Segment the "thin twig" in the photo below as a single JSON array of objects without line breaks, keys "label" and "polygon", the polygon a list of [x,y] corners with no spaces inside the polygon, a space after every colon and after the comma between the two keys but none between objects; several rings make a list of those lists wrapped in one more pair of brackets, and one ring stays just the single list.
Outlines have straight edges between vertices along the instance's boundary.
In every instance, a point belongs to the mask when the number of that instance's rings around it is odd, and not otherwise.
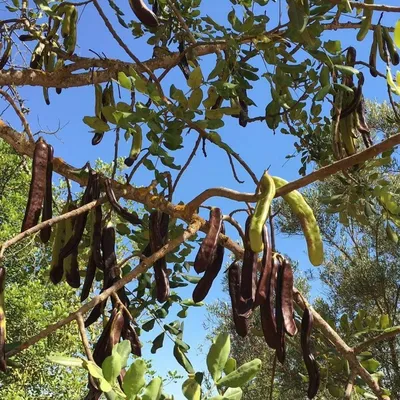
[{"label": "thin twig", "polygon": [[119,137],[120,129],[119,127],[115,130],[116,134],[114,148],[115,148],[114,155],[114,163],[111,178],[113,181],[115,178],[115,177],[117,170],[118,164],[117,166],[118,157],[118,153]]},{"label": "thin twig", "polygon": [[21,121],[21,122],[28,137],[30,142],[33,143],[35,142],[28,122],[25,117],[25,116],[15,103],[11,96],[5,91],[1,89],[0,90],[0,95],[2,95],[12,107]]},{"label": "thin twig", "polygon": [[186,162],[182,168],[179,172],[176,178],[172,188],[172,192],[175,192],[176,187],[179,181],[186,170],[190,164],[196,154],[198,148],[200,144],[202,139],[201,135],[199,135],[197,140],[196,141],[192,151],[189,156]]},{"label": "thin twig", "polygon": [[354,370],[352,370],[346,386],[344,398],[346,400],[350,400],[353,391],[355,378],[356,378],[357,374]]},{"label": "thin twig", "polygon": [[355,355],[356,354],[358,354],[367,349],[371,346],[381,341],[384,341],[394,337],[400,334],[400,327],[393,327],[393,329],[388,332],[385,332],[377,336],[367,340],[362,343],[354,348]]},{"label": "thin twig", "polygon": [[227,155],[229,159],[230,164],[234,177],[237,182],[241,184],[245,182],[241,180],[240,180],[237,175],[233,161],[231,154],[228,152],[227,151]]},{"label": "thin twig", "polygon": [[[363,9],[370,10],[389,12],[400,12],[400,7],[384,5],[360,3],[352,1],[349,1],[350,6],[353,8]],[[340,0],[328,0],[333,4],[340,4],[343,2]]]},{"label": "thin twig", "polygon": [[147,150],[141,158],[140,158],[132,169],[129,175],[126,180],[127,182],[127,184],[129,184],[133,176],[138,169],[141,165],[147,158],[150,154],[150,150]]},{"label": "thin twig", "polygon": [[103,197],[98,200],[93,201],[79,208],[61,215],[45,221],[40,223],[8,240],[3,243],[0,248],[0,262],[4,256],[4,253],[7,248],[17,243],[27,237],[37,232],[46,227],[48,227],[67,219],[72,218],[85,212],[107,201],[107,197]]},{"label": "thin twig", "polygon": [[224,150],[236,159],[248,173],[251,177],[253,181],[257,186],[258,180],[255,174],[247,164],[240,156],[239,154],[234,151],[226,144],[219,139],[209,134],[203,129],[196,124],[190,121],[184,121],[189,127],[195,130],[204,138],[208,140]]},{"label": "thin twig", "polygon": [[179,21],[182,27],[185,31],[187,34],[189,40],[192,44],[196,44],[196,41],[192,33],[186,23],[180,12],[171,0],[167,0],[167,2],[170,7],[175,15]]},{"label": "thin twig", "polygon": [[93,357],[87,337],[83,317],[81,313],[77,313],[75,318],[77,323],[81,338],[84,349],[88,360],[93,361]]},{"label": "thin twig", "polygon": [[226,221],[236,228],[244,244],[246,241],[245,235],[244,233],[241,226],[240,225],[232,216],[228,215],[224,215],[223,218],[224,221]]}]

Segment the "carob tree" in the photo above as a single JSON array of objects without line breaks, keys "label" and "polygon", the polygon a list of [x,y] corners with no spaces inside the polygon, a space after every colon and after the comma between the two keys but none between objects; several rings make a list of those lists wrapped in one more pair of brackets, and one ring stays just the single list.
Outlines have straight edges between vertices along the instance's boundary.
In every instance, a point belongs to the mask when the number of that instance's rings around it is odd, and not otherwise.
[{"label": "carob tree", "polygon": [[[5,325],[4,294],[7,290],[6,271],[1,267],[0,364],[3,371],[12,357],[73,320],[77,320],[88,360],[82,362],[90,373],[88,398],[98,398],[103,392],[122,397],[131,390],[126,380],[123,342],[138,357],[142,351],[135,319],[151,306],[152,318],[141,327],[151,331],[155,320],[166,317],[174,301],[183,306],[179,316],[184,318],[189,307],[205,298],[223,265],[225,248],[233,253],[235,260],[228,272],[234,322],[240,336],[248,335],[248,317],[260,309],[264,339],[282,364],[285,360],[285,335],[297,335],[296,318],[302,315],[300,347],[309,376],[308,397],[315,397],[322,377],[319,372],[323,359],[313,354],[311,328],[317,329],[349,366],[346,393],[360,390],[379,399],[390,399],[390,394],[371,373],[373,361],[366,365],[357,354],[362,345],[350,347],[293,287],[293,274],[289,262],[275,249],[275,241],[265,227],[274,197],[283,197],[302,227],[312,265],[323,265],[323,246],[314,212],[297,190],[329,175],[345,182],[357,195],[335,209],[343,220],[365,217],[365,201],[383,206],[385,223],[400,228],[400,211],[396,193],[391,193],[381,176],[372,176],[367,184],[359,178],[359,171],[377,163],[387,163],[395,146],[400,143],[400,133],[384,140],[372,134],[365,120],[363,87],[375,77],[387,89],[396,122],[400,120],[394,96],[400,95],[400,85],[393,79],[391,68],[399,63],[400,24],[390,17],[400,12],[400,7],[366,2],[289,0],[284,10],[267,0],[233,0],[226,19],[218,22],[202,0],[132,0],[118,5],[112,0],[107,6],[95,0],[53,3],[45,1],[32,3],[14,1],[1,22],[0,95],[22,123],[22,133],[0,119],[0,136],[22,155],[33,157],[32,178],[21,234],[1,244],[0,261],[7,257],[6,248],[40,231],[40,240],[54,247],[49,278],[56,285],[64,279],[80,293],[83,302],[92,291],[93,297],[83,307],[19,345],[5,352]],[[51,136],[34,137],[19,89],[27,86],[41,86],[45,103],[51,107],[52,90],[61,95],[70,88],[94,87],[94,114],[83,117],[82,129],[92,132],[92,145],[101,146],[105,136],[115,132],[114,169],[109,177],[98,173],[88,164],[76,169],[59,157],[59,143],[50,146]],[[290,183],[265,171],[261,179],[229,144],[223,126],[232,116],[241,128],[251,129],[255,122],[264,122],[266,134],[279,130],[296,138],[296,150],[301,156],[300,179]],[[186,204],[173,197],[176,187],[195,155],[202,140],[204,155],[211,144],[227,154],[234,178],[239,182],[235,162],[247,173],[254,186],[254,193],[237,192],[227,188],[209,188]],[[99,53],[80,47],[86,9],[105,23],[95,27],[109,33],[121,49],[121,59],[110,59],[107,47]],[[68,198],[62,213],[54,218],[50,185],[53,171],[86,187],[79,201]],[[188,347],[182,339],[183,323],[174,321],[153,342],[153,351],[161,346],[166,331],[175,342],[174,356],[190,375],[195,373],[186,355]],[[259,368],[259,360],[214,379],[220,394],[255,376]],[[223,197],[248,205],[245,232],[231,216],[238,210],[221,210],[212,204],[212,197]],[[202,277],[188,276],[182,266],[194,247],[189,243],[200,230],[206,233],[193,267]],[[145,37],[154,57],[146,60],[121,38],[122,31],[129,28],[134,38]],[[131,257],[118,262],[115,243],[116,229],[135,243]],[[104,329],[92,355],[84,329],[103,315]],[[183,131],[199,137],[184,166],[175,165],[174,153],[188,146]],[[130,181],[142,170],[154,171],[155,179],[146,187],[134,187]],[[185,280],[196,283],[192,299],[182,300],[172,289],[186,285]],[[143,398],[161,397],[161,382],[155,378],[144,389]],[[142,217],[120,204],[120,199],[132,200],[147,207]],[[225,222],[236,227],[244,240],[243,248],[225,234]],[[391,327],[369,338],[370,343],[399,335],[400,328]],[[265,103],[252,101],[261,80],[271,91]],[[115,178],[118,157],[122,155],[129,170],[124,182]],[[185,79],[167,87],[163,78],[179,67]],[[191,375],[183,390],[192,398],[200,398],[199,391]],[[354,36],[351,47],[343,48],[336,32],[345,31]],[[132,144],[125,154],[119,146],[121,130]],[[201,205],[211,209],[209,223],[196,213]],[[372,45],[368,61],[358,57],[364,44]],[[136,279],[138,284],[131,293],[125,285]],[[135,257],[138,266],[122,270]],[[102,286],[93,285],[96,274],[101,277]],[[317,170],[305,175],[311,161]],[[84,261],[80,251],[87,246],[89,250]],[[214,65],[207,76],[206,59]],[[83,135],[78,145],[91,144]],[[367,65],[371,78],[360,69]],[[125,228],[113,224],[117,218]],[[57,224],[53,237],[49,228]],[[90,311],[88,318],[83,323],[83,315]],[[335,207],[336,196],[330,199]],[[81,275],[85,276],[81,290]]]}]

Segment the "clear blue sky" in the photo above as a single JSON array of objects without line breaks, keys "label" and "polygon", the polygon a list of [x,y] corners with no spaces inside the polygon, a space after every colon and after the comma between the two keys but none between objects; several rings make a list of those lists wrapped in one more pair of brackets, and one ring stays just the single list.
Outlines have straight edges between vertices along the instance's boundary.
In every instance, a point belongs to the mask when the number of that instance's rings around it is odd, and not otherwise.
[{"label": "clear blue sky", "polygon": [[[101,144],[95,147],[91,146],[92,135],[87,126],[81,122],[84,115],[94,115],[94,87],[89,87],[63,90],[60,96],[56,95],[54,90],[50,90],[51,106],[45,106],[40,88],[25,87],[21,90],[21,94],[30,110],[29,120],[33,130],[55,131],[59,125],[63,128],[55,136],[46,138],[55,148],[55,155],[61,157],[74,166],[81,166],[88,160],[93,163],[98,157],[108,162],[112,162],[114,149],[114,134],[110,132],[106,134]],[[294,152],[293,138],[278,132],[275,136],[265,123],[251,123],[245,129],[239,126],[236,119],[226,118],[225,127],[218,131],[225,142],[238,152],[255,172],[258,177],[269,165],[271,174],[280,176],[290,181],[297,179],[300,162],[297,157],[288,161],[284,157]],[[253,192],[255,188],[245,171],[236,164],[238,175],[245,183],[239,184],[233,178],[226,154],[220,148],[207,144],[207,159],[200,150],[185,174],[175,195],[174,202],[182,201],[187,202],[206,188],[222,186],[245,192]],[[81,16],[77,54],[90,57],[89,48],[99,52],[103,52],[110,58],[119,58],[130,61],[128,57],[104,28],[101,20],[92,7],[88,6]],[[188,355],[196,370],[205,370],[205,355],[200,353],[199,348],[208,350],[209,344],[205,339],[206,333],[202,325],[205,318],[205,308],[192,308],[185,322],[184,340],[192,347]],[[171,347],[166,337],[164,347],[158,351],[156,357],[152,357],[150,350],[151,344],[145,341],[153,339],[160,331],[155,331],[149,335],[143,335],[144,355],[153,359],[153,366],[160,374],[165,376],[168,369],[176,369],[185,376],[184,370],[174,361]],[[302,237],[292,238],[277,236],[277,248],[299,262],[302,271],[312,267],[308,260],[305,241]],[[128,30],[124,30],[113,17],[113,12],[108,12],[114,25],[133,52],[143,60],[151,57],[151,48],[144,44],[144,40],[134,40]],[[218,22],[225,23],[232,4],[228,1],[203,0],[203,10]],[[250,117],[263,115],[266,102],[270,96],[268,87],[264,81],[254,83],[254,89],[249,95],[261,107],[250,107]],[[380,81],[372,80],[368,72],[364,70],[366,81],[363,92],[367,98],[381,100],[387,97],[385,85]],[[356,30],[345,30],[330,33],[322,39],[342,39],[343,49],[355,41]],[[176,163],[183,165],[198,135],[191,131],[184,139],[185,150],[176,152]],[[164,90],[168,93],[171,82],[186,92],[186,88],[179,70],[163,81]],[[238,207],[233,201],[213,198],[206,205],[220,206],[225,214]],[[141,168],[135,177],[134,182],[138,186],[147,185],[153,177],[145,168]],[[225,296],[222,292],[219,277],[205,301],[210,302]],[[370,33],[358,51],[358,58],[367,60],[372,36]],[[213,66],[214,56],[205,56],[200,60],[205,77]],[[168,385],[167,392],[173,394],[176,399],[183,399],[180,390],[181,382],[176,385]],[[323,287],[315,280],[312,290],[312,297],[323,295]],[[120,143],[120,155],[124,156],[128,154],[130,145],[122,139]],[[194,285],[178,290],[182,298],[189,298]],[[233,239],[237,239],[237,233],[227,224],[227,232]],[[382,23],[393,26],[395,19],[386,17]],[[131,10],[125,7],[127,21],[133,16]],[[177,318],[172,312],[165,321],[170,322]],[[276,15],[269,15],[272,20],[268,27],[273,27]],[[238,220],[243,223],[244,215],[237,214]],[[110,11],[107,2],[102,2],[105,9]],[[398,3],[393,0],[384,3],[394,5]],[[258,66],[262,71],[265,66],[259,62]],[[126,91],[122,90],[123,97],[127,100]],[[14,121],[9,111],[6,117]],[[206,218],[208,213],[203,210],[201,214]],[[194,252],[189,258],[191,262],[195,256]]]}]

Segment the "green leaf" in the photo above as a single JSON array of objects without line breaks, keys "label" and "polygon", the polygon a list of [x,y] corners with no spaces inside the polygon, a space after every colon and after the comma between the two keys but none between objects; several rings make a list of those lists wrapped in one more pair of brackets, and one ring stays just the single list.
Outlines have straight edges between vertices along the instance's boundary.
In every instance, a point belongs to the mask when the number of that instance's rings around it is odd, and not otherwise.
[{"label": "green leaf", "polygon": [[51,362],[70,367],[83,367],[83,360],[78,358],[72,357],[68,357],[59,355],[54,355],[52,356],[47,356],[47,359]]},{"label": "green leaf", "polygon": [[223,396],[223,400],[240,400],[242,397],[243,393],[241,388],[228,388],[225,392]]},{"label": "green leaf", "polygon": [[120,355],[121,359],[121,368],[125,368],[127,366],[127,362],[131,352],[131,345],[129,340],[122,340],[124,341],[120,342],[113,347],[112,352],[116,352]]},{"label": "green leaf", "polygon": [[224,367],[224,373],[227,375],[235,370],[236,368],[237,363],[235,359],[233,358],[228,358],[228,359]]},{"label": "green leaf", "polygon": [[121,71],[122,72],[118,72],[118,83],[124,88],[130,90],[132,89],[132,82],[130,78],[123,72]]},{"label": "green leaf", "polygon": [[394,41],[397,47],[400,48],[400,21],[399,19],[396,23],[394,30]]},{"label": "green leaf", "polygon": [[379,367],[380,365],[379,361],[376,360],[372,358],[367,360],[361,361],[361,365],[370,373],[372,373],[376,371]]},{"label": "green leaf", "polygon": [[142,329],[147,332],[151,331],[153,328],[155,323],[155,319],[151,319],[151,320],[147,322],[142,325]]},{"label": "green leaf", "polygon": [[328,384],[327,387],[328,390],[331,395],[336,398],[343,398],[344,392],[343,388],[332,384]]},{"label": "green leaf", "polygon": [[348,316],[347,314],[343,314],[340,319],[340,327],[341,329],[346,335],[349,334],[350,330],[350,328]]},{"label": "green leaf", "polygon": [[216,383],[218,387],[224,386],[229,387],[240,387],[244,385],[255,377],[259,373],[262,364],[261,360],[256,358],[256,359],[244,364],[229,374],[225,376],[218,381]]},{"label": "green leaf", "polygon": [[200,87],[201,83],[202,85],[203,77],[202,72],[199,65],[193,71],[192,70],[187,81],[188,86],[193,89]]},{"label": "green leaf", "polygon": [[329,92],[331,88],[331,86],[330,84],[326,84],[328,85],[322,87],[316,94],[314,98],[314,101],[320,101],[324,99],[325,97]]},{"label": "green leaf", "polygon": [[191,400],[200,400],[201,398],[201,387],[198,382],[194,379],[193,378],[189,378],[183,382],[182,387],[182,392],[186,399]]},{"label": "green leaf", "polygon": [[386,234],[389,240],[390,240],[394,243],[397,244],[399,240],[397,233],[394,231],[389,222],[387,222],[386,225]]},{"label": "green leaf", "polygon": [[162,392],[162,382],[161,378],[157,377],[154,377],[149,383],[146,387],[144,391],[142,396],[142,400],[159,400]]},{"label": "green leaf", "polygon": [[335,40],[330,40],[324,43],[324,47],[329,53],[334,54],[338,54],[341,50],[341,41]]},{"label": "green leaf", "polygon": [[212,344],[208,353],[207,358],[207,366],[212,378],[215,382],[219,380],[222,374],[223,369],[228,359],[230,351],[230,337],[228,333],[220,333],[215,339],[215,343]]},{"label": "green leaf", "polygon": [[297,35],[303,32],[307,25],[308,19],[308,15],[302,3],[294,0],[288,0],[288,7],[289,5],[288,13],[290,24],[289,23],[290,28],[294,30]]},{"label": "green leaf", "polygon": [[125,393],[129,399],[134,399],[135,397],[140,391],[145,384],[145,380],[144,378],[147,368],[145,361],[141,359],[137,359],[130,367],[126,373],[122,383],[122,387]]},{"label": "green leaf", "polygon": [[108,124],[99,118],[95,117],[86,116],[83,118],[83,122],[91,128],[100,133],[102,132],[106,132],[110,130],[110,128]]},{"label": "green leaf", "polygon": [[91,376],[98,379],[103,378],[104,378],[102,370],[98,365],[91,361],[87,361],[85,360],[83,364],[84,368],[87,369]]},{"label": "green leaf", "polygon": [[120,355],[116,352],[110,356],[106,357],[106,358],[103,362],[102,366],[102,370],[104,378],[111,384],[113,384],[119,375],[122,368],[122,359]]},{"label": "green leaf", "polygon": [[197,110],[199,107],[202,101],[203,97],[203,92],[201,88],[195,88],[192,92],[188,100],[188,103],[189,109],[193,110]]},{"label": "green leaf", "polygon": [[335,65],[335,68],[341,72],[346,75],[354,75],[352,74],[358,75],[360,71],[352,67],[343,65]]},{"label": "green leaf", "polygon": [[151,349],[151,353],[154,354],[155,354],[157,350],[163,346],[164,338],[165,336],[165,332],[163,332],[155,338],[152,343],[153,343]]},{"label": "green leaf", "polygon": [[177,361],[188,373],[193,374],[195,373],[194,369],[190,361],[189,360],[177,344],[174,345],[173,354],[174,356]]},{"label": "green leaf", "polygon": [[195,303],[192,299],[185,299],[187,300],[182,300],[180,304],[187,307],[191,306],[200,307],[204,305],[204,302]]}]

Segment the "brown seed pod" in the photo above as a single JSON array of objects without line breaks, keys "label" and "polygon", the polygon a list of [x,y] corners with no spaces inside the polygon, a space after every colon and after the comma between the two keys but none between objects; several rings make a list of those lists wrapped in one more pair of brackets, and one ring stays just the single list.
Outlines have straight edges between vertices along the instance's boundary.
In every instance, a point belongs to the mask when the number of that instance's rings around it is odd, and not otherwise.
[{"label": "brown seed pod", "polygon": [[254,303],[257,286],[258,253],[252,252],[249,240],[249,229],[252,216],[249,216],[246,221],[246,226],[245,235],[246,241],[244,244],[244,252],[241,279],[241,296],[239,304],[239,314],[247,318],[251,315]]},{"label": "brown seed pod", "polygon": [[248,319],[238,315],[238,303],[240,299],[240,283],[241,273],[238,261],[234,261],[230,266],[228,270],[228,278],[229,292],[230,296],[234,323],[236,332],[239,336],[244,337],[248,334],[249,323]]},{"label": "brown seed pod", "polygon": [[[87,219],[88,211],[80,214],[75,218],[74,231],[72,237],[68,241],[62,249],[59,256],[59,260],[62,260],[71,254],[78,246],[82,238]],[[90,168],[88,182],[80,204],[81,207],[86,204],[92,201],[92,186],[95,179],[97,173]]]},{"label": "brown seed pod", "polygon": [[140,21],[142,23],[147,27],[156,27],[160,24],[159,23],[157,16],[150,10],[144,2],[143,0],[129,0],[129,3],[133,11],[136,16]]},{"label": "brown seed pod", "polygon": [[[166,234],[168,230],[169,217],[168,214],[162,213],[158,211],[153,211],[150,216],[149,223],[150,240],[151,252],[154,253],[161,249],[166,242]],[[156,284],[157,300],[160,302],[165,302],[170,295],[169,278],[168,280],[166,261],[165,257],[163,257],[154,262],[154,275]]]},{"label": "brown seed pod", "polygon": [[91,142],[93,146],[100,144],[101,140],[102,141],[104,134],[104,132],[96,132],[93,137]]},{"label": "brown seed pod", "polygon": [[124,318],[123,311],[118,309],[114,308],[108,321],[93,351],[93,358],[97,365],[101,366],[105,358],[111,355],[113,347],[119,342],[124,324]]},{"label": "brown seed pod", "polygon": [[293,296],[293,271],[290,264],[287,260],[284,260],[282,291],[281,302],[284,327],[285,330],[288,335],[293,336],[297,333],[297,327],[294,319]]},{"label": "brown seed pod", "polygon": [[[193,301],[197,303],[202,301],[207,295],[212,286],[213,282],[217,276],[222,266],[224,255],[224,246],[218,244],[217,246],[216,255],[213,260],[212,264],[207,268],[203,276],[197,284],[194,290],[192,295]],[[221,233],[225,232],[223,222],[221,228]]]},{"label": "brown seed pod", "polygon": [[[52,145],[48,145],[48,156],[46,174],[45,194],[44,199],[42,217],[42,222],[52,219],[52,184],[53,162],[53,158],[54,150]],[[43,228],[40,232],[40,237],[42,242],[46,244],[49,240],[51,235],[51,227],[50,226]]]},{"label": "brown seed pod", "polygon": [[[102,206],[100,205],[94,208],[94,217],[92,233],[91,242],[91,252],[93,256],[96,267],[103,271],[104,267],[103,258],[101,248],[102,226]],[[98,200],[100,196],[100,186],[99,177],[97,173],[93,180],[92,191],[92,196],[93,200]]]},{"label": "brown seed pod", "polygon": [[194,264],[194,269],[198,274],[204,272],[213,261],[216,255],[216,249],[217,249],[219,233],[221,232],[222,220],[222,211],[218,208],[214,207],[210,210],[209,219],[209,230],[206,236],[203,240],[195,259]]},{"label": "brown seed pod", "polygon": [[46,175],[49,153],[47,143],[41,138],[39,138],[35,146],[32,165],[32,175],[27,205],[21,231],[23,232],[37,224],[42,210],[43,200],[45,195],[46,179]]},{"label": "brown seed pod", "polygon": [[129,340],[131,345],[131,353],[139,357],[141,357],[141,347],[142,347],[138,336],[135,329],[132,326],[128,317],[126,315],[125,318],[125,323],[121,333],[122,338],[125,340]]},{"label": "brown seed pod", "polygon": [[106,302],[107,301],[103,301],[103,302],[96,304],[96,305],[92,310],[87,318],[84,323],[85,327],[86,328],[87,328],[98,320],[103,313],[105,308]]},{"label": "brown seed pod", "polygon": [[[184,75],[186,80],[188,80],[191,71],[190,70],[187,58],[185,53],[179,63],[179,67]],[[180,40],[182,41],[179,41],[178,49],[181,56],[184,52],[185,48],[184,41]]]},{"label": "brown seed pod", "polygon": [[284,270],[286,267],[284,260],[280,259],[278,266],[277,276],[276,283],[276,293],[275,310],[276,324],[278,340],[278,344],[276,349],[276,353],[278,361],[283,364],[285,360],[285,341],[284,320],[282,310],[282,296],[283,284]]},{"label": "brown seed pod", "polygon": [[272,249],[270,245],[270,242],[267,228],[268,227],[264,226],[263,233],[263,240],[264,246],[262,262],[262,270],[260,279],[257,286],[254,308],[266,302],[268,294],[271,276],[272,268]]},{"label": "brown seed pod", "polygon": [[68,284],[73,288],[79,288],[80,286],[80,276],[79,272],[78,253],[78,248],[75,248],[70,256],[71,258],[69,265],[69,267],[65,272],[65,277]]},{"label": "brown seed pod", "polygon": [[93,253],[91,253],[89,257],[84,283],[82,288],[81,297],[81,302],[82,302],[87,299],[95,277],[96,267],[96,265],[94,259]]},{"label": "brown seed pod", "polygon": [[271,273],[269,281],[264,282],[267,286],[266,290],[267,294],[266,302],[261,304],[260,308],[260,312],[262,328],[265,340],[269,347],[273,349],[277,349],[280,344],[280,339],[277,333],[276,321],[275,317],[274,308],[274,296],[276,284],[277,273],[279,266],[279,261],[276,253],[272,259]]},{"label": "brown seed pod", "polygon": [[318,365],[311,351],[310,344],[310,339],[312,330],[313,322],[313,315],[306,306],[303,315],[301,325],[301,345],[303,357],[307,370],[309,376],[308,397],[310,400],[317,394],[319,387],[320,381],[320,377]]},{"label": "brown seed pod", "polygon": [[106,193],[111,206],[122,218],[135,225],[141,224],[142,222],[139,218],[136,213],[132,213],[127,210],[120,205],[117,200],[113,190],[111,184],[110,180],[106,179],[104,183],[105,183]]}]

